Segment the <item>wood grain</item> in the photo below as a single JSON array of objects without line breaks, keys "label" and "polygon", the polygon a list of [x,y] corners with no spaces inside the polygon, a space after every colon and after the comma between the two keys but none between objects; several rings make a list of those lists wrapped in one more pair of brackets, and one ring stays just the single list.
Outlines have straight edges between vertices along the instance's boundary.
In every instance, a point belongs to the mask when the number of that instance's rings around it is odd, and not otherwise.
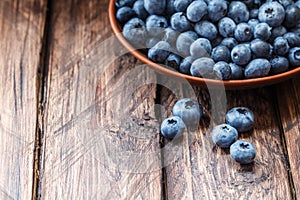
[{"label": "wood grain", "polygon": [[1,135],[0,146],[0,199],[31,199],[33,192],[34,156],[35,138],[37,115],[37,90],[38,76],[37,72],[39,68],[40,56],[39,54],[42,48],[42,42],[46,12],[46,0],[31,0],[7,1],[0,1],[0,86],[0,131]]},{"label": "wood grain", "polygon": [[[256,117],[256,123],[254,129],[251,133],[240,134],[239,138],[241,138],[251,141],[256,147],[258,154],[253,165],[242,166],[234,162],[231,158],[228,150],[223,150],[213,145],[211,138],[211,130],[214,125],[224,122],[225,114],[224,110],[219,113],[211,113],[213,106],[223,107],[219,105],[212,105],[210,98],[211,90],[206,90],[195,87],[195,93],[198,94],[198,101],[204,106],[205,114],[200,123],[199,130],[188,134],[193,137],[185,146],[185,158],[172,163],[166,168],[167,176],[167,191],[169,199],[274,199],[291,199],[287,168],[283,150],[281,143],[281,137],[273,102],[274,96],[268,88],[236,92],[231,91],[226,93],[226,98],[222,99],[222,95],[213,95],[214,102],[225,103],[227,109],[236,106],[246,106],[253,110]],[[173,105],[176,98],[169,98],[170,94],[165,94],[162,98],[166,105]]]},{"label": "wood grain", "polygon": [[43,152],[41,168],[40,196],[44,199],[162,199],[161,174],[161,164],[159,142],[159,125],[155,117],[155,101],[156,95],[155,74],[141,69],[138,62],[130,55],[119,56],[123,51],[113,38],[109,38],[112,34],[108,20],[108,0],[102,1],[97,0],[79,1],[65,0],[67,1],[55,1],[52,6],[51,43],[49,52],[50,58],[47,86],[47,99],[45,119],[45,129],[43,141]]},{"label": "wood grain", "polygon": [[300,156],[300,104],[299,106],[300,98],[300,86],[299,82],[300,78],[299,76],[287,82],[281,84],[277,86],[278,105],[280,113],[281,121],[286,143],[287,152],[290,164],[290,169],[292,176],[293,181],[291,182],[294,186],[294,193],[299,199],[300,195],[300,172],[299,174],[300,162],[299,158]]}]

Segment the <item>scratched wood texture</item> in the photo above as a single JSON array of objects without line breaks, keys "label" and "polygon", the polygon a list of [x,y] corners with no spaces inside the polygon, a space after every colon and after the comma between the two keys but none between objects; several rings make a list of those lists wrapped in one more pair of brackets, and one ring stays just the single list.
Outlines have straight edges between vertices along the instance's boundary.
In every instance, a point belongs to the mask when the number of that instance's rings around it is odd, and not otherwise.
[{"label": "scratched wood texture", "polygon": [[0,145],[0,199],[31,199],[33,191],[34,177],[34,151],[36,130],[37,112],[37,96],[38,72],[40,60],[40,53],[42,46],[42,41],[46,11],[46,0],[28,0],[10,1],[2,0],[0,3],[0,83],[0,132],[1,136]]},{"label": "scratched wood texture", "polygon": [[114,38],[109,38],[112,34],[108,18],[108,0],[100,0],[79,1],[68,0],[64,1],[54,1],[51,6],[51,29],[49,51],[49,66],[47,79],[46,106],[44,121],[45,126],[42,141],[41,173],[39,191],[39,196],[45,199],[162,199],[162,175],[159,142],[159,124],[155,117],[155,101],[156,95],[155,74],[137,67],[141,64],[130,55],[118,56],[124,54],[124,50]]},{"label": "scratched wood texture", "polygon": [[[269,88],[236,92],[232,91],[222,95],[222,92],[194,88],[199,101],[204,107],[205,114],[200,123],[199,130],[189,133],[190,140],[184,143],[185,155],[180,160],[176,160],[168,165],[166,169],[167,189],[167,195],[169,199],[292,199],[288,176],[288,169],[282,144],[279,122],[276,116],[276,106],[273,100],[277,95]],[[223,150],[213,145],[211,137],[211,128],[215,125],[224,122],[225,113],[224,106],[220,105],[212,105],[212,102],[226,102],[227,99],[226,109],[236,106],[245,106],[253,110],[256,117],[256,123],[253,131],[240,135],[239,137],[253,142],[257,150],[257,156],[253,165],[242,166],[234,162],[231,158],[228,150]],[[162,101],[166,105],[173,105],[177,99],[176,97],[170,98],[171,94],[166,92],[162,97]],[[212,113],[214,109],[218,113]],[[297,157],[297,153],[290,152],[295,154]]]},{"label": "scratched wood texture", "polygon": [[292,184],[294,185],[294,193],[299,199],[300,197],[300,159],[299,161],[300,153],[300,104],[299,106],[300,100],[300,76],[298,76],[293,79],[279,85],[277,88],[278,105],[281,119],[282,127],[284,133],[285,139],[290,165],[290,169],[293,180]]}]

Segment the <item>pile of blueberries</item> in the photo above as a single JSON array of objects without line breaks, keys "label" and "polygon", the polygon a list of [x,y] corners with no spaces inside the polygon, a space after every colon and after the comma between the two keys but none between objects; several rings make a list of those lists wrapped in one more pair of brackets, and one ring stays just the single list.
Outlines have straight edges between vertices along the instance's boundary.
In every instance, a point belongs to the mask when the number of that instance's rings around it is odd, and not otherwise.
[{"label": "pile of blueberries", "polygon": [[122,34],[131,44],[140,49],[145,49],[149,59],[185,74],[200,77],[225,80],[255,78],[282,73],[290,69],[300,66],[300,0],[244,0],[240,1],[222,0],[116,0],[115,4],[117,8],[116,17],[122,27]]},{"label": "pile of blueberries", "polygon": [[[233,159],[237,162],[241,164],[248,164],[253,162],[256,155],[256,151],[254,146],[251,142],[244,140],[237,140],[238,136],[238,133],[241,133],[249,131],[253,128],[254,122],[254,116],[253,112],[249,109],[245,107],[235,107],[227,112],[226,117],[226,124],[221,124],[213,128],[212,133],[212,140],[214,144],[222,148],[230,148],[230,154]],[[186,128],[193,129],[197,128],[199,121],[203,115],[203,109],[201,105],[195,100],[189,98],[185,98],[176,102],[172,109],[173,116],[166,119],[162,122],[161,127],[161,134],[166,138],[170,140],[174,139],[176,137],[182,137],[186,129]]]}]

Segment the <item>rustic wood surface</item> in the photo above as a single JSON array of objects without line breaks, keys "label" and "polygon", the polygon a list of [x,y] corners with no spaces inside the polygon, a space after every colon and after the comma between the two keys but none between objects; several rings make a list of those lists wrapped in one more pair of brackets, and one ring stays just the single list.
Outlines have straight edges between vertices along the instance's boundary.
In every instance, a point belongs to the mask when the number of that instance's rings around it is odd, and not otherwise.
[{"label": "rustic wood surface", "polygon": [[[300,93],[299,76],[278,85],[252,90],[223,92],[216,90],[209,90],[190,85],[184,80],[175,80],[160,75],[145,67],[125,50],[113,35],[108,18],[108,0],[67,0],[63,1],[29,0],[10,1],[4,0],[0,2],[0,17],[1,21],[0,36],[1,51],[0,58],[0,91],[2,95],[0,99],[0,126],[1,130],[0,151],[1,160],[0,169],[0,199],[173,199],[296,199],[300,197],[300,127]],[[212,144],[210,132],[214,125],[224,122],[225,111],[235,106],[246,106],[253,110],[256,117],[255,128],[248,133],[241,134],[239,137],[252,141],[257,149],[257,157],[254,164],[245,166],[237,165],[230,157],[228,150],[222,150]],[[159,133],[160,124],[163,119],[171,115],[171,108],[177,100],[184,97],[191,97],[197,99],[203,107],[205,113],[196,130],[188,130],[184,136],[173,141],[164,140]]]},{"label": "rustic wood surface", "polygon": [[0,131],[1,135],[0,144],[0,199],[31,199],[33,194],[34,174],[34,163],[35,140],[37,124],[37,117],[38,77],[38,73],[40,61],[40,53],[42,46],[46,9],[46,0],[9,1],[3,0],[0,3],[0,87]]}]

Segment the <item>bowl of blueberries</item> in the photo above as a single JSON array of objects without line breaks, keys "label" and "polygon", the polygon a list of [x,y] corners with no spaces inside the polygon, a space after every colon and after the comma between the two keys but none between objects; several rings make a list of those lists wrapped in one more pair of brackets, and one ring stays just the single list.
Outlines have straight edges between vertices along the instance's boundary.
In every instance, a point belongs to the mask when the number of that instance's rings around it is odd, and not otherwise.
[{"label": "bowl of blueberries", "polygon": [[224,85],[226,89],[244,89],[261,87],[281,82],[291,78],[300,73],[300,0],[244,0],[240,1],[218,0],[110,0],[109,16],[113,31],[122,44],[127,48],[129,52],[144,63],[164,74],[186,79],[192,83],[205,86],[217,86]]}]

